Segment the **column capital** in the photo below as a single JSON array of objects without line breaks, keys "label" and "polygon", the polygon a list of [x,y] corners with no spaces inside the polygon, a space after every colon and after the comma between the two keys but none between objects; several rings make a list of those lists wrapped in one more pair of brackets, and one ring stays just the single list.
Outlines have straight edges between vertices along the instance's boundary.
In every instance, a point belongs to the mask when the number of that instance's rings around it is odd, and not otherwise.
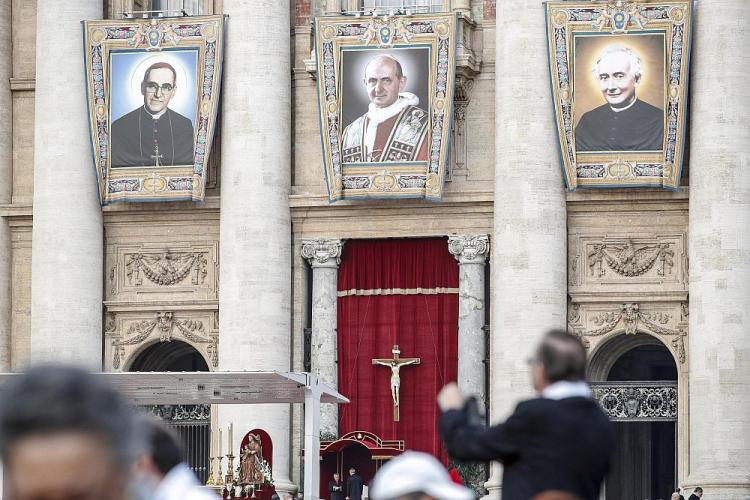
[{"label": "column capital", "polygon": [[301,254],[313,268],[320,267],[332,267],[337,268],[340,263],[343,244],[343,240],[339,239],[333,239],[320,238],[311,240],[303,240]]},{"label": "column capital", "polygon": [[489,235],[457,235],[455,236],[449,236],[448,244],[450,252],[460,264],[485,264],[487,258],[490,250]]}]

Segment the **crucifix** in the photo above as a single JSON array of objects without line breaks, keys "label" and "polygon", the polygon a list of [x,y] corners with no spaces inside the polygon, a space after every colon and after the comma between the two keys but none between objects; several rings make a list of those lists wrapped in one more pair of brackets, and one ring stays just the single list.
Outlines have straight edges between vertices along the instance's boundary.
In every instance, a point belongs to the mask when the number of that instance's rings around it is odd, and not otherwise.
[{"label": "crucifix", "polygon": [[400,377],[399,374],[400,368],[403,366],[420,364],[421,358],[399,358],[400,352],[398,345],[394,345],[392,349],[393,358],[378,358],[372,359],[372,364],[385,366],[391,369],[390,386],[394,409],[393,421],[397,422],[400,421],[399,406]]}]

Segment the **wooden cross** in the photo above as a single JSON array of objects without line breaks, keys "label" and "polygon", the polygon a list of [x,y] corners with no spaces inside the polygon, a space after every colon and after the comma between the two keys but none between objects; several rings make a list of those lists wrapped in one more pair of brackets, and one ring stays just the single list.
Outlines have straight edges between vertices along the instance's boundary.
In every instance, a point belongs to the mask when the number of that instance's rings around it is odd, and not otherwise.
[{"label": "wooden cross", "polygon": [[372,365],[378,365],[385,366],[391,369],[390,386],[394,409],[393,421],[396,422],[400,421],[399,405],[400,379],[399,372],[401,367],[409,365],[417,365],[421,363],[421,358],[399,358],[400,352],[398,345],[394,345],[392,349],[393,358],[378,358],[372,359]]}]

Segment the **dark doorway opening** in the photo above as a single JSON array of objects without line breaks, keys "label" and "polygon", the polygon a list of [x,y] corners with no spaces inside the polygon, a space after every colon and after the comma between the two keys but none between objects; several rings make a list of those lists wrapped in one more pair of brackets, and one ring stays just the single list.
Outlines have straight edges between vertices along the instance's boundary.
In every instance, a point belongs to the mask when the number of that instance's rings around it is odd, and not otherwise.
[{"label": "dark doorway opening", "polygon": [[[607,500],[668,499],[675,488],[677,479],[677,457],[676,419],[644,418],[616,421],[617,439],[613,455],[612,469],[606,480],[605,488]],[[673,357],[667,348],[660,343],[654,341],[637,345],[621,354],[611,367],[606,378],[607,383],[627,382],[638,388],[638,382],[673,384],[677,381],[677,370]]]},{"label": "dark doorway opening", "polygon": [[[208,480],[210,445],[210,405],[159,405],[147,408],[147,410],[162,419],[167,426],[177,435],[182,445],[186,462],[203,484]],[[150,346],[140,353],[133,362],[129,371],[138,372],[166,371],[170,372],[193,371],[209,371],[207,362],[195,348],[185,342],[172,341],[158,343]]]}]

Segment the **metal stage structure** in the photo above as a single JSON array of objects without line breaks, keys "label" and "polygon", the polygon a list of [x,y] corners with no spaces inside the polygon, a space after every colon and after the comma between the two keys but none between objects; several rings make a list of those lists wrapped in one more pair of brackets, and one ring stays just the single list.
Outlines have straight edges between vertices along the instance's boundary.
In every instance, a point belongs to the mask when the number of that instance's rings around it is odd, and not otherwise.
[{"label": "metal stage structure", "polygon": [[[318,498],[320,475],[320,403],[338,404],[349,403],[348,399],[329,386],[319,381],[316,375],[305,372],[247,371],[247,372],[110,372],[94,374],[115,386],[126,399],[138,406],[167,405],[261,404],[278,404],[303,403],[305,420],[304,429],[304,490],[305,500]],[[0,383],[22,375],[19,373],[2,373],[0,377]]]}]

